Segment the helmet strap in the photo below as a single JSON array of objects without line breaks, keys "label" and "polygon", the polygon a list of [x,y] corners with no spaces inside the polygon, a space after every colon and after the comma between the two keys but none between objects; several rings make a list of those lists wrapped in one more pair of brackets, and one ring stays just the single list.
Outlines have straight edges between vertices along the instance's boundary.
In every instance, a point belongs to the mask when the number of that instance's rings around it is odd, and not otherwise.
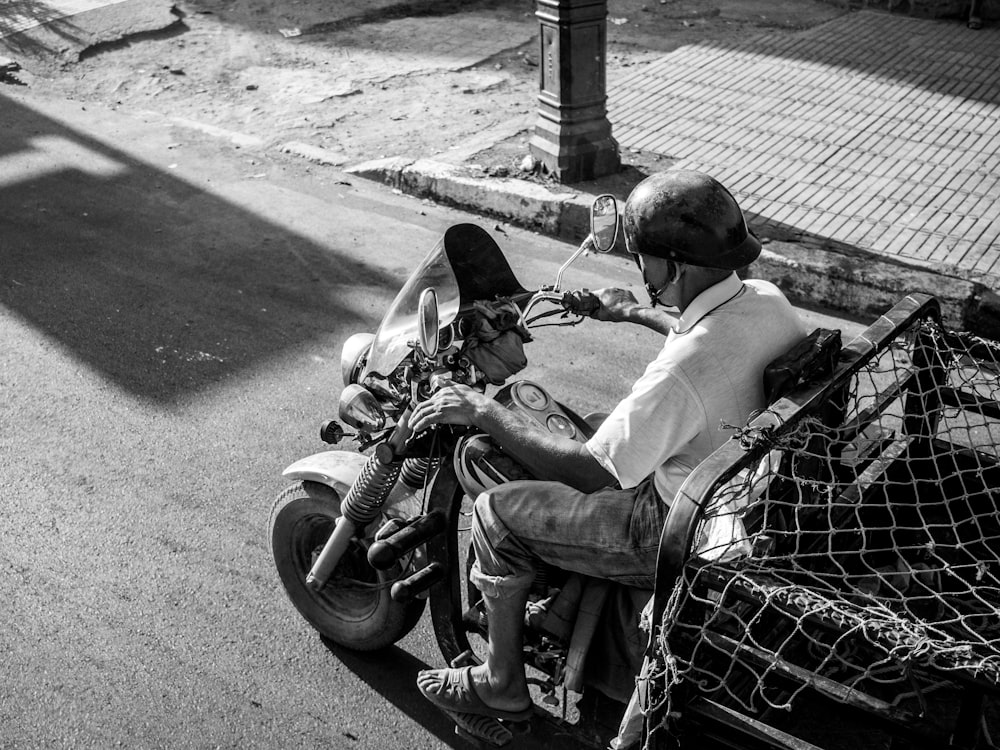
[{"label": "helmet strap", "polygon": [[674,307],[665,305],[659,299],[660,295],[670,286],[677,283],[680,279],[683,272],[681,264],[672,261],[668,261],[669,265],[668,268],[673,268],[673,278],[669,279],[658,289],[645,279],[645,274],[643,273],[644,286],[650,299],[651,307],[655,308],[659,304],[665,307]]},{"label": "helmet strap", "polygon": [[647,282],[644,285],[650,300],[651,307],[655,308],[658,304],[662,304],[659,299],[659,295],[664,291],[669,284],[662,287],[658,290],[651,284]]}]

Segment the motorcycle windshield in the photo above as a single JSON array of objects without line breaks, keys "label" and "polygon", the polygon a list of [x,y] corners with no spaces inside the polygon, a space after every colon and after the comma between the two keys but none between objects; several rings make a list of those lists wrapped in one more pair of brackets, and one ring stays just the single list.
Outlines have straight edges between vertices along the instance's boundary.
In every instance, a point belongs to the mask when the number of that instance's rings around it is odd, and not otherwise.
[{"label": "motorcycle windshield", "polygon": [[386,378],[401,364],[411,351],[410,343],[417,340],[419,329],[418,304],[423,290],[432,286],[437,294],[440,328],[452,325],[462,307],[476,300],[492,300],[499,296],[509,297],[526,291],[517,281],[499,246],[482,228],[471,224],[461,224],[450,227],[411,275],[390,306],[377,330],[362,378],[372,374]]}]

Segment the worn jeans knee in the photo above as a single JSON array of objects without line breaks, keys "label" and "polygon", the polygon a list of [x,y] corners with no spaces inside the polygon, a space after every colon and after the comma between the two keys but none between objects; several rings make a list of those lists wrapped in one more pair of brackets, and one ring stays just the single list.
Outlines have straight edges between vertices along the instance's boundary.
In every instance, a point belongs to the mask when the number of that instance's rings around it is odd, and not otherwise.
[{"label": "worn jeans knee", "polygon": [[479,494],[474,504],[471,535],[475,561],[470,573],[470,581],[486,596],[501,599],[511,598],[529,589],[535,575],[535,567],[533,557],[511,533],[496,510],[496,496],[501,487]]}]

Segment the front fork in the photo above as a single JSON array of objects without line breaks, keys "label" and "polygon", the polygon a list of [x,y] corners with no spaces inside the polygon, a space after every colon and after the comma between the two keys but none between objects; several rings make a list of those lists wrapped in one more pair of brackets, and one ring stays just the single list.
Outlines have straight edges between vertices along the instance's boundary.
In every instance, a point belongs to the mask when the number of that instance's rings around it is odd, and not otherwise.
[{"label": "front fork", "polygon": [[306,585],[316,591],[322,590],[360,527],[364,528],[376,518],[398,479],[403,466],[402,450],[411,433],[408,423],[411,410],[407,409],[400,418],[392,434],[387,441],[379,445],[366,462],[341,504],[341,516],[337,521],[333,532],[306,577]]}]

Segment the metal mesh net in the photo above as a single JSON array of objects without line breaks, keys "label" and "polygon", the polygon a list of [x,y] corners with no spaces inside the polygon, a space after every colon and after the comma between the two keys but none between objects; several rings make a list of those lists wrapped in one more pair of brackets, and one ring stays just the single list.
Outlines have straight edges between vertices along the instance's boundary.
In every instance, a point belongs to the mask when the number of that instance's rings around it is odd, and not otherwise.
[{"label": "metal mesh net", "polygon": [[740,433],[745,456],[736,473],[700,498],[689,555],[663,614],[656,638],[655,680],[669,689],[656,693],[662,730],[692,692],[751,714],[792,707],[807,687],[828,698],[906,721],[911,702],[916,717],[925,712],[924,697],[943,682],[973,683],[988,691],[1000,687],[1000,348],[993,342],[945,330],[929,315],[918,316],[877,346],[863,340],[858,346],[870,348],[807,408],[780,403]]}]

